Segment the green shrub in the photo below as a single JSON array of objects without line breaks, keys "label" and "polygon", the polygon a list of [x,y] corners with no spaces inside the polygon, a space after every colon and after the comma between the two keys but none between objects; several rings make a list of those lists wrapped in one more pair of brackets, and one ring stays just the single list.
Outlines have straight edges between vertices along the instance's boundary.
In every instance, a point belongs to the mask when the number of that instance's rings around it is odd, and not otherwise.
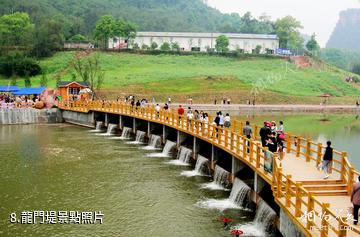
[{"label": "green shrub", "polygon": [[26,75],[30,76],[34,76],[40,74],[41,72],[41,68],[37,61],[35,59],[27,57],[21,53],[17,52],[12,52],[7,55],[0,57],[0,74],[1,74],[7,77],[18,76],[22,77]]}]

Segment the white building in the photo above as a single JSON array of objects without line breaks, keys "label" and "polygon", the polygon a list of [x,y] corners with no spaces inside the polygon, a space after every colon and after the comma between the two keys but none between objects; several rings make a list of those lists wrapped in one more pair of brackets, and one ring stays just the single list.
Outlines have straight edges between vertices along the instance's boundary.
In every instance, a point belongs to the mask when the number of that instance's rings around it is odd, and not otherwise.
[{"label": "white building", "polygon": [[[173,43],[178,43],[182,51],[205,51],[210,48],[211,49],[215,48],[217,36],[224,35],[229,38],[229,50],[231,51],[241,49],[246,53],[252,53],[257,46],[261,46],[261,53],[269,52],[274,53],[279,47],[279,40],[276,35],[260,34],[245,34],[223,33],[201,33],[179,32],[137,32],[136,38],[131,43],[129,46],[130,49],[135,43],[141,48],[143,44],[150,46],[152,42],[156,42],[159,48],[164,42]],[[109,40],[109,49],[119,49],[127,46],[127,42],[118,37]]]}]

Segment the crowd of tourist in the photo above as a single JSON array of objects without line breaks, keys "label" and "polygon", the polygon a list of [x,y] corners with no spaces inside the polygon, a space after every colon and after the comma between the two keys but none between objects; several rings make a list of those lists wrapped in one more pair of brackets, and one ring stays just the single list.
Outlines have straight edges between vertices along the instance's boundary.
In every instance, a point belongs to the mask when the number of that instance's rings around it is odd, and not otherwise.
[{"label": "crowd of tourist", "polygon": [[32,108],[40,100],[39,96],[34,95],[32,96],[16,96],[9,94],[3,93],[1,94],[0,95],[0,102],[1,108]]}]

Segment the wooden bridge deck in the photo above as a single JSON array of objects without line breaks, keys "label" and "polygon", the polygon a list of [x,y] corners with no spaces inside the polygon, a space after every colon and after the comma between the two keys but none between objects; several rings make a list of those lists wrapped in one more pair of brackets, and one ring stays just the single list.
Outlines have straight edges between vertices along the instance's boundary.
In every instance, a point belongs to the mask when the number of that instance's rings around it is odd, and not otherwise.
[{"label": "wooden bridge deck", "polygon": [[[175,111],[162,111],[158,113],[150,106],[136,110],[129,105],[124,103],[95,101],[90,103],[78,102],[68,103],[64,102],[59,105],[60,109],[87,113],[91,111],[97,111],[128,116],[165,125],[197,137],[214,145],[228,152],[246,164],[271,185],[275,200],[299,228],[308,236],[335,236],[340,237],[351,236],[360,236],[360,230],[358,226],[353,226],[346,213],[351,206],[350,199],[351,188],[356,178],[360,173],[354,169],[348,161],[346,153],[334,150],[333,172],[329,179],[323,180],[324,174],[315,167],[321,160],[324,148],[321,144],[315,144],[310,140],[286,133],[286,144],[287,150],[284,160],[280,163],[276,154],[272,154],[258,142],[258,138],[248,139],[242,135],[243,121],[232,121],[232,129],[225,129],[197,121],[188,121],[183,117],[179,117]],[[264,170],[265,152],[273,157],[273,170],[270,174]],[[258,135],[259,127],[255,126],[253,134]],[[316,217],[307,214],[313,213]]]}]

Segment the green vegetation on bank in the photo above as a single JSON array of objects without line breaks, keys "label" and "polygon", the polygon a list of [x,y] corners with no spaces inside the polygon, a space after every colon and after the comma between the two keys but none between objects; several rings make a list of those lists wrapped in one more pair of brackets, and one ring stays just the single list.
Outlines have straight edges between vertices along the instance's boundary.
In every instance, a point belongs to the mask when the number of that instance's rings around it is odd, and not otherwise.
[{"label": "green vegetation on bank", "polygon": [[[282,59],[256,57],[244,59],[199,55],[180,56],[174,55],[144,55],[124,53],[99,53],[98,57],[105,74],[103,89],[120,93],[168,94],[203,94],[203,96],[211,96],[211,94],[228,94],[256,92],[254,96],[260,96],[269,94],[276,95],[272,100],[276,101],[276,96],[302,97],[305,101],[308,97],[316,97],[323,93],[328,93],[336,97],[360,97],[360,92],[356,84],[347,83],[343,80],[350,73],[325,67],[300,69]],[[48,86],[56,87],[56,78],[63,80],[79,79],[71,64],[74,58],[74,52],[61,52],[50,58],[40,61],[40,65],[47,70]],[[33,86],[40,85],[41,75],[30,78]],[[0,84],[7,84],[11,80],[2,78]],[[24,86],[24,80],[17,79],[18,86]]]}]

